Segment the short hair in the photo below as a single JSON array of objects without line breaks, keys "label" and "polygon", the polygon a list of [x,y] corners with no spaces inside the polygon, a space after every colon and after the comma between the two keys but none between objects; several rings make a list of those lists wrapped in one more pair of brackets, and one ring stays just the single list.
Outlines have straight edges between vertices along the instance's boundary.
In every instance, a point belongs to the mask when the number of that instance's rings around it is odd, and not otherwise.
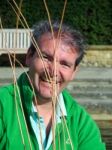
[{"label": "short hair", "polygon": [[[75,68],[80,63],[84,56],[86,48],[86,41],[82,34],[77,30],[73,29],[72,27],[68,25],[62,24],[61,29],[60,36],[64,42],[65,41],[69,46],[70,44],[73,48],[77,49],[78,55],[78,59],[77,57],[75,64]],[[52,33],[51,31],[51,27],[49,22],[47,21],[42,21],[38,23],[33,26],[32,39],[31,41],[36,41],[39,46],[39,40],[43,34],[44,35],[46,33]],[[60,23],[57,21],[52,21],[52,28],[54,33],[58,34],[60,27]],[[31,48],[32,54],[33,55],[35,53],[36,49],[33,43],[34,42],[31,42],[31,44],[29,48],[30,50]]]}]

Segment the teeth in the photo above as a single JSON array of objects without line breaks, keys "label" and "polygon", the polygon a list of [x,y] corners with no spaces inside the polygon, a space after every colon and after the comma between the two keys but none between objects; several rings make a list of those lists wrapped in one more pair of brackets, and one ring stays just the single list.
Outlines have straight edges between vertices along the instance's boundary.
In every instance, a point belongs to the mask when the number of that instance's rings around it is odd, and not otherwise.
[{"label": "teeth", "polygon": [[41,78],[42,80],[46,82],[50,82],[51,81],[44,78]]},{"label": "teeth", "polygon": [[49,83],[57,83],[55,84],[59,83],[51,80],[50,80],[42,80]]},{"label": "teeth", "polygon": [[41,76],[41,80],[42,80],[49,83],[57,83],[55,84],[61,83],[59,81],[49,80],[43,77],[43,79]]}]

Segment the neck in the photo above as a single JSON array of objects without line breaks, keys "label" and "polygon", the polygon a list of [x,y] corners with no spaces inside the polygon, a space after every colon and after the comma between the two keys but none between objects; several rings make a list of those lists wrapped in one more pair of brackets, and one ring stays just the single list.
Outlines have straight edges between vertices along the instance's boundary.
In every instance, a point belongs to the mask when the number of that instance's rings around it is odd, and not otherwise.
[{"label": "neck", "polygon": [[52,107],[52,100],[51,99],[45,100],[37,98],[34,100],[34,105],[38,107],[45,107],[47,109]]},{"label": "neck", "polygon": [[46,126],[46,130],[48,127],[48,130],[51,125],[51,120],[53,109],[52,105],[52,101],[48,101],[44,103],[43,101],[41,102],[37,100],[34,102],[34,104],[36,107],[39,114],[39,116],[43,117],[44,119],[45,124]]},{"label": "neck", "polygon": [[46,115],[50,116],[48,115],[52,114],[52,109],[53,109],[52,105],[52,101],[51,100],[47,101],[48,100],[41,100],[37,99],[34,101],[34,105],[35,105],[40,116],[48,116]]}]

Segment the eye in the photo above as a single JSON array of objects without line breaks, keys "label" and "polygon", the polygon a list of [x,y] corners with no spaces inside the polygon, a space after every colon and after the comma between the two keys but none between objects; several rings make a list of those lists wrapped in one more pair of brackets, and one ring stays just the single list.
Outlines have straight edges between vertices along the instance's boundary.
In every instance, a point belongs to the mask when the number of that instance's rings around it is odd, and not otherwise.
[{"label": "eye", "polygon": [[42,54],[42,57],[44,61],[50,61],[50,63],[53,59],[50,55],[46,54]]},{"label": "eye", "polygon": [[49,59],[47,55],[45,53],[44,55],[43,53],[42,58],[44,61],[48,61]]},{"label": "eye", "polygon": [[66,68],[71,68],[72,66],[70,63],[63,61],[62,60],[61,65]]},{"label": "eye", "polygon": [[43,58],[44,59],[48,60],[47,54],[46,56],[44,53]]}]

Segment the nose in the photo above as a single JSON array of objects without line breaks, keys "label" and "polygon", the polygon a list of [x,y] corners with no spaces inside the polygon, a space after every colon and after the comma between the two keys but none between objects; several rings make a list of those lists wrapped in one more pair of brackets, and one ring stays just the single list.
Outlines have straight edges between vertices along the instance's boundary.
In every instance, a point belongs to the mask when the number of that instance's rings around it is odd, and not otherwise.
[{"label": "nose", "polygon": [[51,78],[56,77],[58,76],[59,72],[59,66],[57,62],[52,62],[54,63],[50,63],[49,66],[49,73]]}]

